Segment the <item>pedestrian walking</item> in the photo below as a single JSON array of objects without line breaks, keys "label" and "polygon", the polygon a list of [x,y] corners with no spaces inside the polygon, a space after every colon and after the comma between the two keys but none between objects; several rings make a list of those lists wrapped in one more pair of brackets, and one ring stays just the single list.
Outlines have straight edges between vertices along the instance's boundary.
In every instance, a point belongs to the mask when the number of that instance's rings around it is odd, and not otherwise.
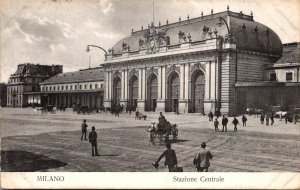
[{"label": "pedestrian walking", "polygon": [[88,125],[86,123],[86,119],[84,119],[82,125],[81,123],[81,128],[82,132],[81,141],[83,140],[83,136],[86,137],[84,139],[87,140],[86,136],[87,132],[87,129]]},{"label": "pedestrian walking", "polygon": [[135,114],[135,119],[138,119],[139,115],[138,109]]},{"label": "pedestrian walking", "polygon": [[243,128],[245,125],[246,127],[247,118],[244,114],[242,117]]},{"label": "pedestrian walking", "polygon": [[237,126],[239,123],[239,122],[236,118],[235,116],[232,122],[234,125],[234,131],[237,131]]},{"label": "pedestrian walking", "polygon": [[209,119],[209,121],[213,121],[213,113],[210,111],[208,115]]},{"label": "pedestrian walking", "polygon": [[271,125],[275,124],[274,123],[274,114],[272,112],[270,119],[271,121]]},{"label": "pedestrian walking", "polygon": [[287,125],[288,121],[288,113],[286,113],[285,116],[285,122]]},{"label": "pedestrian walking", "polygon": [[218,128],[219,124],[219,122],[216,117],[214,123],[215,130],[216,132],[220,130]]},{"label": "pedestrian walking", "polygon": [[269,115],[267,113],[266,118],[266,126],[269,126]]},{"label": "pedestrian walking", "polygon": [[91,143],[92,149],[92,156],[99,156],[97,146],[97,134],[95,130],[95,128],[96,127],[92,126],[92,130],[89,134],[89,142]]},{"label": "pedestrian walking", "polygon": [[263,123],[264,125],[264,121],[265,117],[264,114],[261,114],[260,120],[262,125]]},{"label": "pedestrian walking", "polygon": [[167,149],[162,153],[154,164],[151,164],[156,168],[156,170],[159,165],[160,160],[164,157],[165,157],[165,166],[167,165],[170,173],[171,172],[172,172],[175,166],[177,167],[177,159],[175,151],[172,149],[171,148],[171,144],[169,143],[167,143],[166,146]]},{"label": "pedestrian walking", "polygon": [[225,132],[227,132],[227,128],[228,118],[223,115],[222,122],[222,132],[224,132],[224,128],[225,128]]},{"label": "pedestrian walking", "polygon": [[201,150],[195,157],[193,161],[193,163],[196,167],[197,168],[197,172],[208,172],[208,168],[210,167],[210,162],[209,160],[213,158],[213,157],[210,151],[206,149],[206,144],[207,143],[203,142],[201,144]]},{"label": "pedestrian walking", "polygon": [[293,118],[294,125],[295,124],[297,124],[297,120],[298,118],[296,113],[294,113]]}]

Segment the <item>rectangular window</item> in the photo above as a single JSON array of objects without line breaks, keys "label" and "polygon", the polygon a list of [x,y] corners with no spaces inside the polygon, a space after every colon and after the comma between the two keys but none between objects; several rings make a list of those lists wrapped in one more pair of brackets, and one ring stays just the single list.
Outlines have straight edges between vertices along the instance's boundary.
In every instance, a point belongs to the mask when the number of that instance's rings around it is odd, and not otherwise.
[{"label": "rectangular window", "polygon": [[48,87],[46,87],[46,91],[48,91]]},{"label": "rectangular window", "polygon": [[57,90],[61,89],[59,87],[59,86],[57,86]]},{"label": "rectangular window", "polygon": [[44,91],[44,87],[43,88],[42,86],[41,91]]},{"label": "rectangular window", "polygon": [[92,89],[92,84],[90,84],[90,89]]},{"label": "rectangular window", "polygon": [[98,84],[95,84],[95,89],[99,88],[98,87]]},{"label": "rectangular window", "polygon": [[62,90],[64,90],[64,86],[62,86]]},{"label": "rectangular window", "polygon": [[68,90],[68,86],[66,86],[66,90]]},{"label": "rectangular window", "polygon": [[74,87],[75,91],[77,89],[77,85],[75,85]]},{"label": "rectangular window", "polygon": [[82,89],[82,85],[81,86],[80,84],[79,89]]},{"label": "rectangular window", "polygon": [[286,72],[286,81],[292,81],[293,79],[293,73],[292,72],[288,72],[287,74]]},{"label": "rectangular window", "polygon": [[271,73],[270,76],[270,81],[277,81],[276,78],[276,73]]},{"label": "rectangular window", "polygon": [[55,90],[55,85],[53,88],[54,92]]},{"label": "rectangular window", "polygon": [[103,88],[103,84],[101,84],[101,90]]},{"label": "rectangular window", "polygon": [[73,86],[71,84],[70,89],[71,91]]},{"label": "rectangular window", "polygon": [[51,85],[49,88],[50,92],[52,89]]},{"label": "rectangular window", "polygon": [[84,85],[84,89],[87,89],[87,85]]}]

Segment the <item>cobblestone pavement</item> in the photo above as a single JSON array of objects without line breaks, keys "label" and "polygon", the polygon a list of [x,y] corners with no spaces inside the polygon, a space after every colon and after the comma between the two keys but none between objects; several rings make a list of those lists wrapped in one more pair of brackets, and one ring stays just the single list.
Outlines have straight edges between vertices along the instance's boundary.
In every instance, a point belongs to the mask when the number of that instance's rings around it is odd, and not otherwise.
[{"label": "cobblestone pavement", "polygon": [[[134,120],[134,115],[121,114],[118,119],[109,114],[77,115],[70,111],[53,114],[38,114],[31,109],[1,109],[1,165],[2,171],[59,171],[114,172],[118,171],[141,172],[168,171],[161,160],[159,169],[155,170],[151,164],[165,149],[164,144],[157,141],[154,145],[149,142],[149,135],[145,130],[151,122],[157,119],[158,114],[147,113],[149,117],[144,121]],[[219,172],[249,172],[254,171],[258,172],[285,171],[300,171],[300,124],[286,124],[282,121],[276,120],[274,126],[264,126],[259,123],[259,119],[249,115],[247,127],[240,127],[237,133],[233,132],[233,126],[229,124],[229,132],[225,133],[219,132],[214,132],[211,122],[207,122],[207,117],[196,115],[180,115],[166,114],[168,121],[179,124],[179,141],[172,143],[172,148],[176,151],[179,164],[188,172],[195,171],[191,161],[199,149],[201,142],[205,141],[214,156],[211,162],[210,171]],[[92,125],[96,126],[99,138],[98,143],[100,157],[92,157],[90,144],[86,141],[80,141],[81,132],[80,125],[83,118],[86,118],[89,125],[89,131]]]}]

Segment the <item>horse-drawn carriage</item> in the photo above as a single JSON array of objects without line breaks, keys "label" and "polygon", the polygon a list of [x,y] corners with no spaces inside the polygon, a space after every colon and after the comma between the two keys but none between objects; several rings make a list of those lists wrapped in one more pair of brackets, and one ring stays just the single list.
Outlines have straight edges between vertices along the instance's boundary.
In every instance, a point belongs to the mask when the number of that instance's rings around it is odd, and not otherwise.
[{"label": "horse-drawn carriage", "polygon": [[41,113],[48,113],[55,114],[56,113],[56,109],[55,106],[51,105],[46,105],[45,107],[41,108]]},{"label": "horse-drawn carriage", "polygon": [[93,113],[91,112],[94,111],[87,106],[81,106],[76,109],[77,114],[84,114],[82,115],[87,114]]},{"label": "horse-drawn carriage", "polygon": [[[159,124],[153,123],[151,123],[151,124],[147,131],[150,133],[150,142],[154,143],[155,139],[159,139],[160,143],[161,142],[164,140],[166,142],[170,140],[176,141],[178,138],[178,132],[177,125],[175,124],[171,124],[171,123],[167,121],[162,124],[158,123]],[[170,136],[172,136],[172,139],[170,139]]]}]

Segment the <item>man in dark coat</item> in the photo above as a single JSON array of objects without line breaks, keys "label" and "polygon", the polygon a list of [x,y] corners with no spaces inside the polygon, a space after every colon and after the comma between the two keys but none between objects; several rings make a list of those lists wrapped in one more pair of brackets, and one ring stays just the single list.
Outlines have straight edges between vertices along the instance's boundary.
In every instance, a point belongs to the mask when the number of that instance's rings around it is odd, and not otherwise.
[{"label": "man in dark coat", "polygon": [[200,152],[196,155],[194,159],[193,163],[195,166],[196,164],[197,172],[208,172],[208,168],[210,167],[210,162],[209,160],[213,158],[213,157],[210,151],[206,149],[206,143],[204,142],[202,143],[201,144],[201,148],[202,148]]},{"label": "man in dark coat", "polygon": [[97,146],[97,134],[95,130],[95,128],[93,125],[92,130],[89,134],[89,142],[91,143],[92,149],[92,156],[99,156]]},{"label": "man in dark coat", "polygon": [[224,132],[224,128],[225,128],[225,132],[227,132],[227,128],[228,118],[223,115],[222,122],[222,127],[223,125],[222,132]]},{"label": "man in dark coat", "polygon": [[243,115],[242,118],[243,127],[247,125],[246,124],[247,119],[245,115]]},{"label": "man in dark coat", "polygon": [[219,122],[216,117],[214,123],[215,130],[216,132],[220,130],[218,128],[219,124]]},{"label": "man in dark coat", "polygon": [[210,111],[208,115],[209,119],[209,121],[213,121],[213,113]]},{"label": "man in dark coat", "polygon": [[270,118],[271,122],[271,125],[275,124],[274,123],[274,113],[272,113]]},{"label": "man in dark coat", "polygon": [[239,122],[236,118],[235,116],[232,122],[234,125],[234,131],[237,131],[237,126],[239,123]]},{"label": "man in dark coat", "polygon": [[265,118],[264,114],[261,114],[261,119],[260,117],[261,124],[264,124],[264,120]]},{"label": "man in dark coat", "polygon": [[160,165],[158,164],[163,157],[165,157],[165,166],[167,165],[170,173],[171,171],[172,173],[172,169],[173,170],[176,165],[177,167],[177,159],[175,151],[172,149],[171,148],[171,144],[167,143],[169,144],[166,144],[166,148],[167,148],[160,156],[153,166],[157,169],[157,167]]},{"label": "man in dark coat", "polygon": [[88,125],[86,123],[86,119],[84,119],[82,125],[81,123],[81,128],[82,132],[81,141],[83,140],[83,134],[85,138],[85,140],[87,140],[86,136],[87,130]]}]

